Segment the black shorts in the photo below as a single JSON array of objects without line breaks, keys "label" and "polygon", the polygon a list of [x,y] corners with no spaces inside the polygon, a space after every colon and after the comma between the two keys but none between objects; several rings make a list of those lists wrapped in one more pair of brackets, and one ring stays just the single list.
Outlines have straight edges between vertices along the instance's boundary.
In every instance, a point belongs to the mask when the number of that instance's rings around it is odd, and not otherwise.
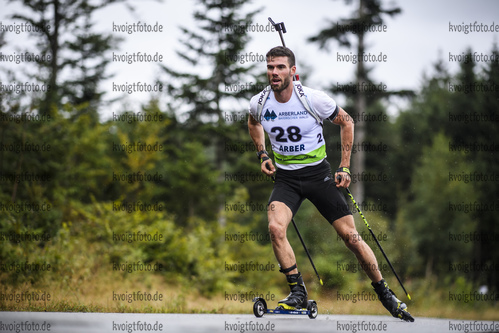
[{"label": "black shorts", "polygon": [[290,208],[294,217],[304,199],[309,199],[326,219],[331,224],[336,220],[344,216],[352,214],[347,204],[345,197],[342,193],[340,188],[337,188],[334,180],[334,176],[331,171],[330,164],[325,160],[318,165],[306,167],[296,170],[287,170],[279,169],[276,174],[276,178],[273,190],[269,199],[269,204],[274,201],[282,202]]}]

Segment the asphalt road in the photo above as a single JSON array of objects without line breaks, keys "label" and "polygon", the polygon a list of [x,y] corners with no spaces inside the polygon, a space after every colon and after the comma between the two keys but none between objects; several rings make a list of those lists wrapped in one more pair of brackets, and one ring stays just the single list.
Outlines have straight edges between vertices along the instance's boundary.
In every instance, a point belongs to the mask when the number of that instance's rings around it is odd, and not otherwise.
[{"label": "asphalt road", "polygon": [[397,332],[418,333],[433,332],[437,333],[446,332],[499,332],[499,322],[421,318],[417,318],[414,323],[404,322],[388,316],[325,315],[320,315],[315,319],[310,319],[306,316],[278,315],[266,315],[260,318],[250,315],[198,314],[133,314],[111,313],[70,313],[0,312],[0,332],[61,332],[65,333],[78,332],[86,333],[101,332],[225,332],[236,332],[240,333],[251,332],[350,332]]}]

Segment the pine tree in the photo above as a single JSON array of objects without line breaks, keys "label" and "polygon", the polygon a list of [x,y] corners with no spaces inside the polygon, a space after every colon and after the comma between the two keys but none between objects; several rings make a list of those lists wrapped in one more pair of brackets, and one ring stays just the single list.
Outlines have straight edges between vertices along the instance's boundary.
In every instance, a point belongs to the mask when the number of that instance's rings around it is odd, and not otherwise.
[{"label": "pine tree", "polygon": [[[250,25],[255,12],[249,13],[242,18],[239,14],[242,8],[249,1],[233,0],[199,0],[200,8],[195,11],[194,16],[200,28],[196,30],[180,27],[184,38],[181,42],[186,50],[176,51],[178,55],[190,65],[197,69],[197,73],[179,71],[163,65],[162,67],[166,74],[176,82],[167,84],[167,91],[175,101],[172,105],[172,109],[178,109],[179,105],[186,104],[187,121],[192,128],[199,128],[205,123],[215,123],[222,127],[224,123],[223,111],[221,104],[223,100],[247,98],[257,90],[239,90],[236,94],[224,88],[239,84],[251,78],[250,72],[254,66],[244,67],[239,64],[237,60],[245,51],[246,45],[249,41],[249,36],[243,27]],[[209,75],[199,73],[203,66],[209,67]]]},{"label": "pine tree", "polygon": [[[336,40],[341,47],[352,48],[352,42],[350,37],[353,35],[357,39],[356,48],[356,55],[362,55],[366,52],[365,37],[371,27],[382,27],[384,24],[383,15],[393,16],[401,13],[401,9],[397,7],[388,9],[383,8],[380,0],[359,0],[357,12],[350,18],[345,18],[339,19],[337,23],[321,31],[315,36],[309,38],[309,41],[318,43],[321,48],[328,49],[328,44],[331,39]],[[357,147],[361,146],[366,140],[366,123],[361,115],[366,114],[368,103],[380,98],[395,94],[404,96],[411,95],[410,91],[389,92],[383,91],[375,91],[375,94],[368,94],[360,88],[354,95],[353,93],[347,94],[354,98],[354,103],[353,112],[360,117],[354,117],[355,125],[354,145]],[[367,67],[363,61],[357,61],[356,78],[354,84],[358,87],[369,85],[375,85],[368,75],[371,69]],[[352,155],[352,164],[355,173],[361,174],[366,170],[365,165],[365,152],[361,149]],[[363,182],[359,181],[351,185],[358,202],[364,202],[365,198],[364,187]],[[335,89],[333,85],[333,93],[342,93],[342,89]],[[352,0],[346,0],[346,3],[351,4]]]},{"label": "pine tree", "polygon": [[[236,138],[240,142],[249,140],[246,123],[238,121],[227,121],[227,115],[236,115],[236,120],[246,115],[247,106],[250,97],[261,90],[252,72],[256,65],[255,63],[243,66],[240,60],[248,51],[249,34],[245,27],[251,25],[255,11],[242,15],[243,6],[248,4],[248,1],[236,0],[200,0],[194,14],[198,27],[181,27],[183,38],[181,42],[184,49],[176,52],[194,71],[183,71],[162,65],[163,70],[169,80],[164,85],[170,98],[169,108],[177,111],[177,116],[186,120],[180,125],[190,134],[185,138],[190,141],[198,141],[203,144],[210,161],[219,173],[218,182],[223,183],[223,171],[234,170],[234,166],[229,163],[235,159],[234,154],[226,151],[225,147]],[[218,211],[222,210],[223,195],[219,194],[219,204]],[[248,83],[248,90],[244,82]],[[187,211],[194,211],[191,207]]]},{"label": "pine tree", "polygon": [[[109,34],[96,34],[92,32],[93,24],[90,19],[94,12],[113,3],[125,2],[127,0],[101,0],[97,2],[86,0],[63,1],[59,0],[22,0],[25,11],[12,15],[12,19],[20,20],[40,29],[40,33],[34,33],[39,55],[50,55],[50,61],[38,63],[36,79],[50,88],[39,102],[39,114],[50,114],[53,107],[60,108],[65,102],[78,103],[75,107],[84,106],[87,111],[91,109],[97,119],[97,112],[95,106],[100,103],[102,94],[97,87],[100,81],[105,78],[104,71],[107,64],[105,52],[116,46],[117,40]],[[64,79],[60,76],[65,68],[78,69],[79,73],[72,76],[79,79]]]}]

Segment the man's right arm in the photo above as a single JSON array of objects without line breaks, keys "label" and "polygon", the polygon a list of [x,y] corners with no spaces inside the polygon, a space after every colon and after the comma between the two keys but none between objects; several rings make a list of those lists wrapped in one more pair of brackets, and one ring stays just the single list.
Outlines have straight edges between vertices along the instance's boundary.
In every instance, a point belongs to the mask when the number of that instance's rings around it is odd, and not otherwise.
[{"label": "man's right arm", "polygon": [[[259,122],[255,120],[253,116],[249,113],[248,121],[248,125],[249,133],[255,145],[257,152],[265,150],[265,135],[263,127]],[[272,176],[276,171],[271,159],[269,159],[262,163],[261,164],[261,171],[267,175]],[[262,154],[261,158],[266,157],[270,157],[265,154]]]}]

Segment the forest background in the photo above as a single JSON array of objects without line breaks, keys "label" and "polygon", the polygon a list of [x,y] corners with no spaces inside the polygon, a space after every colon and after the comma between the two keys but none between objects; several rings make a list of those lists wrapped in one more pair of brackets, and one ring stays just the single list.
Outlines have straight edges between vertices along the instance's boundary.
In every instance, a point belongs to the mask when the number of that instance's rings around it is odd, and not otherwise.
[{"label": "forest background", "polygon": [[[250,313],[252,295],[264,295],[270,300],[279,300],[288,292],[269,243],[265,208],[273,182],[261,174],[247,127],[248,99],[266,86],[265,63],[260,56],[280,42],[276,31],[252,32],[260,26],[268,30],[268,22],[254,19],[265,7],[250,6],[247,1],[196,1],[192,14],[195,22],[174,31],[176,55],[185,65],[173,65],[159,53],[121,48],[125,38],[146,36],[135,19],[109,18],[107,33],[96,30],[95,16],[102,10],[120,7],[133,14],[144,5],[124,0],[83,1],[34,0],[30,1],[4,1],[2,6],[15,4],[4,17],[0,38],[1,76],[0,105],[0,310],[138,312],[185,312]],[[391,89],[372,73],[390,63],[376,60],[379,54],[389,56],[391,49],[379,49],[368,40],[369,36],[382,34],[402,14],[405,7],[374,0],[346,1],[350,16],[313,20],[316,32],[303,41],[305,49],[315,47],[330,60],[325,63],[299,57],[300,49],[296,49],[303,84],[322,67],[350,65],[350,75],[320,83],[356,121],[356,141],[352,152],[353,194],[413,300],[407,299],[360,217],[354,214],[359,232],[375,251],[383,275],[414,315],[498,320],[499,254],[495,244],[499,237],[496,213],[499,209],[499,130],[499,54],[495,42],[475,51],[464,40],[460,48],[436,55],[414,89]],[[310,203],[305,202],[295,218],[325,285],[320,286],[293,229],[288,234],[311,295],[321,302],[324,313],[355,313],[386,314],[376,299],[363,270],[332,229]],[[132,80],[102,85],[113,77],[108,67],[119,62],[124,71],[141,62],[154,69],[155,77],[140,80],[148,100],[138,104],[120,103],[121,97],[108,98],[118,91],[129,98]],[[451,22],[443,16],[444,30],[464,36],[499,33],[499,22]],[[340,161],[339,127],[324,124],[328,158],[334,169]],[[150,39],[162,37],[164,22],[142,22]],[[255,51],[249,47],[252,38],[268,40],[264,50]],[[354,61],[354,54],[373,54],[369,61]],[[140,291],[146,298],[131,300],[133,291]],[[276,13],[275,22],[292,20]],[[284,40],[294,40],[290,30]],[[458,67],[450,72],[449,63]]]}]

